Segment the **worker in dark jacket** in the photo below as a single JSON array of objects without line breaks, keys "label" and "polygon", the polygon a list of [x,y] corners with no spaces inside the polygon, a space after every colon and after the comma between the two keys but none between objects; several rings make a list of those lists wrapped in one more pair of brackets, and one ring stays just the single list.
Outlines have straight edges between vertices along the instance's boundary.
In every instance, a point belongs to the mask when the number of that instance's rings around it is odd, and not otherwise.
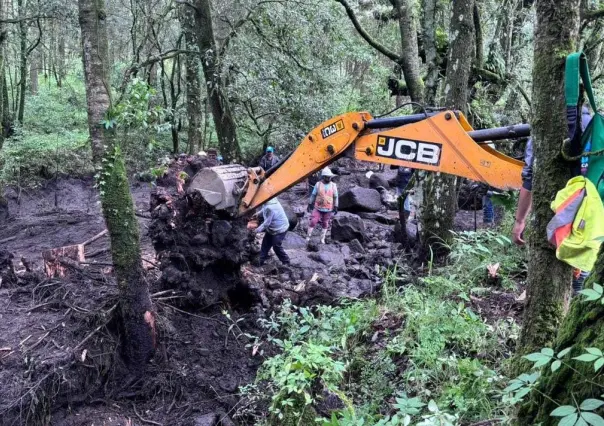
[{"label": "worker in dark jacket", "polygon": [[286,265],[290,263],[289,257],[282,246],[283,241],[289,228],[289,222],[286,214],[282,206],[276,198],[266,201],[262,208],[263,222],[255,231],[257,233],[265,232],[262,242],[260,257],[256,265],[261,266],[265,263],[268,258],[271,247],[281,262]]},{"label": "worker in dark jacket", "polygon": [[274,166],[279,162],[279,158],[274,154],[274,149],[272,146],[268,146],[270,147],[267,147],[265,155],[261,158],[259,165],[262,169],[266,171],[273,167]]},{"label": "worker in dark jacket", "polygon": [[[398,197],[403,196],[411,178],[413,176],[414,170],[410,168],[404,167],[399,167],[397,171],[396,184],[396,192]],[[411,202],[409,194],[406,194],[404,201],[404,208],[405,212],[409,215],[411,211]]]}]

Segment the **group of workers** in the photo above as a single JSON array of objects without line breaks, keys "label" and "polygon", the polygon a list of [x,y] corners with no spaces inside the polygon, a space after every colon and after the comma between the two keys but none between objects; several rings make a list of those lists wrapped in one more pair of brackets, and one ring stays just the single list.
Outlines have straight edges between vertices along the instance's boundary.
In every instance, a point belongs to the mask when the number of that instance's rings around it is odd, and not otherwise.
[{"label": "group of workers", "polygon": [[[272,247],[278,259],[285,265],[290,264],[290,259],[283,247],[283,242],[289,228],[289,223],[286,213],[276,197],[263,204],[261,212],[263,219],[262,224],[254,230],[257,234],[264,232],[259,259],[255,262],[255,266],[262,266],[267,260]],[[335,175],[327,166],[321,172],[321,180],[314,185],[308,206],[308,211],[311,215],[307,238],[308,243],[315,228],[319,222],[322,228],[320,241],[324,244],[329,225],[333,217],[338,212],[338,191],[337,186],[332,180]],[[266,171],[277,164],[279,160],[272,147],[268,147],[265,154],[260,161],[260,166]]]},{"label": "group of workers", "polygon": [[[310,242],[314,231],[319,223],[321,228],[320,243],[324,245],[330,223],[338,211],[339,200],[338,187],[332,179],[336,176],[329,167],[325,167],[320,173],[320,180],[313,184],[307,209],[310,214],[309,226],[307,232],[306,243]],[[255,262],[256,266],[262,266],[267,260],[272,247],[278,259],[285,265],[290,264],[290,259],[283,247],[283,242],[289,228],[289,223],[286,213],[277,198],[273,198],[262,206],[263,223],[255,229],[256,234],[264,232],[259,259]],[[406,212],[411,212],[410,198],[405,191],[413,174],[413,169],[400,167],[397,172],[396,189],[398,196],[404,196],[404,208]],[[258,165],[266,171],[276,165],[279,161],[272,147],[268,147],[265,154]]]}]

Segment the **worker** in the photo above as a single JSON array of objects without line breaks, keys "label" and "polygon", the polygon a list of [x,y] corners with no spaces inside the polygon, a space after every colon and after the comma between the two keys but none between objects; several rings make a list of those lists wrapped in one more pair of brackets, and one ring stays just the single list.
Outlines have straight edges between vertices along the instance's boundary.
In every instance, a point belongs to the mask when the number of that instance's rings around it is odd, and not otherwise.
[{"label": "worker", "polygon": [[[526,222],[532,206],[533,163],[534,159],[533,145],[532,138],[529,138],[525,149],[524,160],[525,164],[522,171],[522,186],[520,190],[519,200],[512,232],[512,239],[514,243],[520,246],[525,245],[524,232],[526,226]],[[572,285],[573,296],[577,295],[583,288],[583,284],[586,278],[589,274],[589,271],[574,270]],[[583,106],[580,116],[582,130],[584,131],[591,120],[591,116],[587,107]],[[571,137],[574,133],[574,124],[569,122],[569,134]]]},{"label": "worker", "polygon": [[275,197],[265,203],[262,208],[263,222],[255,231],[257,233],[265,232],[262,242],[260,256],[255,266],[262,266],[268,258],[271,247],[281,262],[286,265],[290,264],[290,259],[282,245],[289,228],[289,222],[286,214],[280,202]]},{"label": "worker", "polygon": [[279,158],[274,154],[274,149],[272,146],[268,146],[265,154],[261,159],[259,165],[264,171],[268,170],[274,166],[279,162]]},{"label": "worker", "polygon": [[413,175],[414,171],[413,169],[405,167],[399,167],[397,171],[396,184],[396,193],[398,197],[405,196],[404,201],[404,209],[408,218],[411,212],[411,200],[409,194],[405,195],[405,191],[410,180]]},{"label": "worker", "polygon": [[321,243],[324,244],[328,228],[331,220],[338,210],[338,192],[336,184],[332,180],[335,175],[327,166],[321,171],[321,180],[315,184],[308,207],[308,212],[311,213],[311,217],[306,242],[310,241],[315,226],[320,222],[322,228],[321,239]]}]

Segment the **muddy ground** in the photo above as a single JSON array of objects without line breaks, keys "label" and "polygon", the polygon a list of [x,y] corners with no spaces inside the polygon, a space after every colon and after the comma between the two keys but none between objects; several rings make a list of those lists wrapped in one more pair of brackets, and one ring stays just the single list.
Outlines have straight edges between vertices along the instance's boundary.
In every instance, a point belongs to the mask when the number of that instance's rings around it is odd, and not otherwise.
[{"label": "muddy ground", "polygon": [[[287,297],[301,304],[332,303],[342,297],[364,297],[378,292],[380,281],[375,272],[375,265],[387,266],[405,256],[391,238],[396,212],[382,212],[379,217],[369,214],[363,219],[367,238],[362,252],[355,251],[354,244],[329,240],[327,246],[308,252],[303,237],[308,223],[304,213],[307,200],[306,188],[302,183],[281,197],[299,219],[298,227],[290,234],[286,246],[295,266],[284,269],[274,258],[262,269],[251,267],[247,261],[257,253],[258,241],[250,241],[246,257],[239,262],[224,263],[230,256],[228,248],[220,249],[212,235],[200,245],[191,233],[171,234],[166,227],[179,213],[173,210],[178,203],[169,203],[169,216],[161,220],[154,190],[149,183],[133,183],[132,191],[139,217],[145,262],[153,300],[157,310],[160,336],[157,354],[144,378],[133,378],[121,362],[119,342],[119,325],[115,321],[117,290],[111,271],[107,236],[86,247],[87,264],[72,268],[65,279],[47,278],[42,273],[42,250],[84,242],[104,229],[98,197],[91,180],[64,179],[34,191],[11,189],[5,194],[9,202],[9,218],[0,219],[0,249],[13,255],[14,279],[0,282],[0,421],[0,425],[43,424],[61,425],[132,425],[151,424],[213,426],[251,423],[251,419],[236,416],[245,401],[239,396],[239,386],[252,382],[263,358],[253,352],[244,333],[260,334],[255,321]],[[199,247],[221,253],[210,267],[189,268]],[[365,170],[353,171],[342,179],[340,190],[367,184]],[[474,213],[462,212],[457,223],[460,228],[474,229]],[[219,281],[224,288],[195,287],[203,281]],[[182,214],[182,227],[195,225],[187,214]],[[229,282],[225,270],[235,267],[240,268]],[[176,201],[178,196],[170,180],[168,194]],[[185,258],[186,269],[180,267],[176,258]],[[149,228],[157,229],[153,239],[149,235]],[[232,313],[230,320],[224,316],[223,309]],[[481,226],[480,211],[476,218]],[[165,238],[158,244],[160,233]],[[175,275],[180,279],[170,283]]]}]

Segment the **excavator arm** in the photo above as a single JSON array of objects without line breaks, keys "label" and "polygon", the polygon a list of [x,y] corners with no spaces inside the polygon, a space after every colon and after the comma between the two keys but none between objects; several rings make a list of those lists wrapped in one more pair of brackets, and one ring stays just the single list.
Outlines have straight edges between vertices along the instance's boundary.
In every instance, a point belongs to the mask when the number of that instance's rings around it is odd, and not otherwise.
[{"label": "excavator arm", "polygon": [[425,114],[379,119],[373,119],[369,113],[347,113],[324,122],[309,133],[294,152],[268,171],[264,171],[260,168],[246,168],[236,165],[222,166],[203,170],[194,177],[189,189],[199,191],[209,203],[219,209],[236,210],[239,215],[244,215],[341,157],[346,156],[366,161],[450,174],[481,182],[500,189],[519,189],[521,185],[521,172],[523,163],[500,153],[484,142],[494,140],[529,136],[530,129],[528,125],[522,125],[474,131],[462,114],[451,111],[444,111],[436,114]]}]

